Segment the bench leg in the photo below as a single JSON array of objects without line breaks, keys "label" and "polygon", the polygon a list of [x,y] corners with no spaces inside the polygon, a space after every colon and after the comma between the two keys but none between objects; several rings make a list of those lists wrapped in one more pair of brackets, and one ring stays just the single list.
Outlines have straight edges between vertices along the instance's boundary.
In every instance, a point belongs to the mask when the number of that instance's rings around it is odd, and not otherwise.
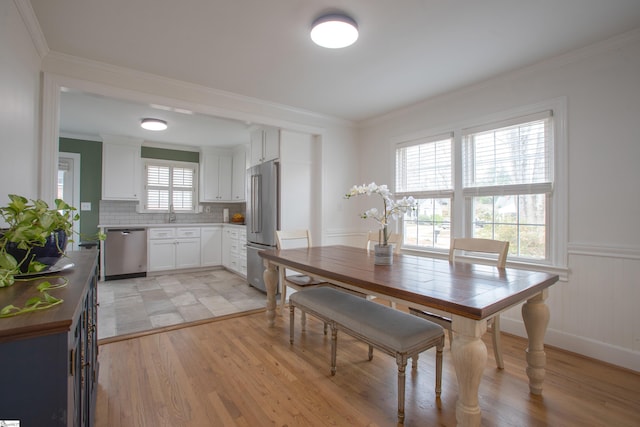
[{"label": "bench leg", "polygon": [[302,331],[306,331],[306,314],[304,310],[301,310],[301,327]]},{"label": "bench leg", "polygon": [[290,309],[290,322],[289,326],[290,332],[290,344],[293,344],[294,340],[294,335],[295,311],[295,306],[292,304],[289,305]]},{"label": "bench leg", "polygon": [[443,358],[444,338],[443,336],[441,343],[436,346],[436,385],[435,390],[436,394],[436,398],[439,399],[441,395],[442,373]]},{"label": "bench leg", "polygon": [[396,360],[398,367],[398,388],[397,392],[398,396],[398,423],[403,425],[405,416],[404,412],[405,402],[405,372],[407,363],[407,359],[406,355],[398,354],[396,356]]},{"label": "bench leg", "polygon": [[419,356],[420,355],[416,354],[412,356],[412,368],[413,370],[417,369],[418,365],[418,360]]},{"label": "bench leg", "polygon": [[370,362],[373,358],[373,346],[369,345],[368,352],[368,359]]},{"label": "bench leg", "polygon": [[334,376],[336,372],[337,345],[337,329],[332,323],[331,328],[331,375]]}]

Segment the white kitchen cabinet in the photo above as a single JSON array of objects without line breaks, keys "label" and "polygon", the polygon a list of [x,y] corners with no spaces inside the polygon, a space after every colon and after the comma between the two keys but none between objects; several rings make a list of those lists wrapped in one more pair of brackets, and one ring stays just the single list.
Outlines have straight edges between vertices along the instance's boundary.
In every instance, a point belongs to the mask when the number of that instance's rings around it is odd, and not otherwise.
[{"label": "white kitchen cabinet", "polygon": [[214,226],[210,227],[202,227],[200,235],[201,259],[201,267],[210,266],[217,266],[222,265],[222,240],[223,233],[222,226]]},{"label": "white kitchen cabinet", "polygon": [[102,200],[133,200],[137,201],[140,199],[141,181],[141,148],[142,140],[122,137],[109,136],[103,135],[102,154]]},{"label": "white kitchen cabinet", "polygon": [[201,243],[200,238],[182,238],[176,240],[175,269],[193,268],[200,267],[201,259]]},{"label": "white kitchen cabinet", "polygon": [[237,272],[242,276],[246,278],[247,274],[247,244],[246,229],[241,229],[238,234],[237,259],[237,265],[238,269]]},{"label": "white kitchen cabinet", "polygon": [[232,201],[232,175],[233,153],[224,151],[214,150],[212,151],[206,150],[201,151],[200,188],[200,202],[215,202]]},{"label": "white kitchen cabinet", "polygon": [[246,161],[246,150],[243,146],[235,150],[233,155],[232,174],[232,182],[231,180],[232,188],[231,197],[232,201],[237,202],[245,201],[246,195],[246,172],[247,168]]},{"label": "white kitchen cabinet", "polygon": [[228,226],[223,226],[223,241],[222,245],[223,249],[222,260],[224,267],[246,278],[246,229],[240,227]]},{"label": "white kitchen cabinet", "polygon": [[230,268],[231,262],[231,248],[232,232],[232,228],[228,226],[223,226],[222,243],[222,265],[226,268]]},{"label": "white kitchen cabinet", "polygon": [[279,158],[280,150],[279,144],[280,140],[280,133],[278,128],[262,127],[251,132],[251,166]]},{"label": "white kitchen cabinet", "polygon": [[162,271],[175,269],[175,260],[176,246],[174,240],[164,239],[166,240],[149,240],[148,245],[148,271]]},{"label": "white kitchen cabinet", "polygon": [[153,228],[148,230],[148,271],[152,272],[179,269],[200,267],[201,263],[201,250],[200,227],[180,227],[174,228],[168,227],[166,228]]}]

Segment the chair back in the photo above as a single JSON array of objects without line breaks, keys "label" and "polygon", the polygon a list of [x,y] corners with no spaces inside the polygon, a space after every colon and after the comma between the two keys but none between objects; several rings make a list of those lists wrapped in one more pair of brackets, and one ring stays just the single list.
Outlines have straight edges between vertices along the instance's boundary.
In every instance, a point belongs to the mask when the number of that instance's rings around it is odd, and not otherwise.
[{"label": "chair back", "polygon": [[475,252],[497,254],[497,261],[496,266],[503,269],[506,265],[506,261],[509,247],[509,242],[489,239],[475,238],[455,238],[451,244],[449,255],[449,261],[453,263],[455,256],[455,252],[459,250],[471,252]]},{"label": "chair back", "polygon": [[283,230],[276,230],[276,245],[277,249],[286,249],[306,247],[312,247],[311,236],[309,230],[302,229],[300,230],[291,230],[287,231]]},{"label": "chair back", "polygon": [[[394,251],[396,254],[400,253],[401,247],[402,247],[403,237],[402,233],[390,233],[388,240],[388,243],[392,243],[395,244]],[[368,252],[372,250],[374,245],[379,243],[380,236],[379,231],[368,231],[367,237],[366,248]]]}]

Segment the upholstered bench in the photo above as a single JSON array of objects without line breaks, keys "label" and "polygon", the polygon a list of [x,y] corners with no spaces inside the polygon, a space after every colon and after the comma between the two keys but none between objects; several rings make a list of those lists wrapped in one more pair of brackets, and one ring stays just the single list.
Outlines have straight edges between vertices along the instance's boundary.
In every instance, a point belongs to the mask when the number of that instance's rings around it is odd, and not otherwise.
[{"label": "upholstered bench", "polygon": [[396,358],[398,369],[398,423],[404,423],[405,370],[408,358],[413,358],[413,369],[417,366],[418,354],[435,346],[436,350],[436,384],[435,389],[437,398],[441,395],[442,354],[444,343],[444,333],[442,327],[434,323],[330,287],[321,287],[297,292],[290,296],[290,343],[294,342],[294,313],[296,307],[322,320],[330,325],[332,330],[331,347],[331,376],[336,374],[337,331],[341,330],[369,345],[369,360],[373,358],[372,348],[376,348]]}]

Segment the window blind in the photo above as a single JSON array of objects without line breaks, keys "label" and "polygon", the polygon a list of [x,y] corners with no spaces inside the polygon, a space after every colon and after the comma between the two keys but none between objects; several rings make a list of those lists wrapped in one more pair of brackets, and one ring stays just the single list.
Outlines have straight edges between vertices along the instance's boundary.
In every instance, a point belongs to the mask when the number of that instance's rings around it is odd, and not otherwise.
[{"label": "window blind", "polygon": [[487,127],[466,130],[463,134],[463,160],[464,164],[463,177],[463,188],[473,188],[504,186],[516,186],[520,187],[530,185],[551,189],[552,175],[551,152],[552,148],[551,114],[547,113],[541,116],[521,118],[519,123],[500,123],[505,126],[486,129]]},{"label": "window blind", "polygon": [[196,167],[180,166],[181,167],[160,164],[146,163],[146,209],[151,210],[168,211],[172,208],[176,211],[193,211],[195,208],[195,188]]},{"label": "window blind", "polygon": [[452,165],[452,134],[448,134],[426,140],[422,140],[400,145],[396,150],[396,187],[395,192],[399,195],[410,193],[415,196],[419,193],[449,191],[453,190]]}]

